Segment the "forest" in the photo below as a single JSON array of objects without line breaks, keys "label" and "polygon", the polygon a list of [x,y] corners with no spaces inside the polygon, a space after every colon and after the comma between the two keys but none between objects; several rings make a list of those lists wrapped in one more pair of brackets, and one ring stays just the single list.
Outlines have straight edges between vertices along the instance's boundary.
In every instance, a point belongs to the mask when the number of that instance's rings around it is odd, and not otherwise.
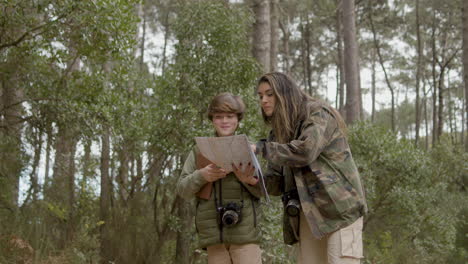
[{"label": "forest", "polygon": [[[247,112],[238,132],[247,135],[253,141],[267,137],[269,130],[261,118],[255,83],[263,73],[275,71],[287,73],[310,95],[328,102],[342,113],[348,126],[348,137],[365,189],[370,212],[364,218],[364,264],[412,264],[435,263],[464,264],[468,262],[468,209],[467,204],[468,160],[468,1],[456,0],[86,0],[0,0],[0,263],[194,263],[206,263],[206,251],[197,247],[193,204],[176,195],[175,187],[183,165],[196,136],[212,135],[213,131],[207,116],[207,106],[215,94],[226,92],[241,95],[246,103]],[[295,263],[296,247],[283,244],[282,221],[283,208],[279,197],[272,197],[271,203],[262,202],[263,263]]]}]

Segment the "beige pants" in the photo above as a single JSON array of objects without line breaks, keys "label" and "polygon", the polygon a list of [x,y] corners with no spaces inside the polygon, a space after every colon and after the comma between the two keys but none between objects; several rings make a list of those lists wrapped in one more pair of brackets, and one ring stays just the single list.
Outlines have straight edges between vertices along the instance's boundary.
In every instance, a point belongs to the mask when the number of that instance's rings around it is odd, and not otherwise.
[{"label": "beige pants", "polygon": [[300,220],[300,240],[298,246],[298,254],[297,258],[299,264],[359,264],[361,258],[363,258],[362,236],[363,218],[360,218],[350,225],[334,232],[326,236],[319,240],[313,237],[312,233],[306,221],[304,214],[301,211]]},{"label": "beige pants", "polygon": [[208,264],[262,264],[261,255],[261,250],[259,244],[244,244],[240,245],[232,244],[219,244],[207,247],[208,259]]}]

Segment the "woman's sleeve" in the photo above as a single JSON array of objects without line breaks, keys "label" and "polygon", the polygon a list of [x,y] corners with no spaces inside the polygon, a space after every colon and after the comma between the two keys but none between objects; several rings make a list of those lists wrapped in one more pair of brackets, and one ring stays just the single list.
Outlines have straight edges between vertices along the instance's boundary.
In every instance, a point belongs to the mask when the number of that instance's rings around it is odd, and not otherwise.
[{"label": "woman's sleeve", "polygon": [[198,169],[197,171],[196,165],[195,156],[193,151],[191,151],[188,157],[185,162],[180,176],[177,185],[177,194],[185,199],[190,199],[196,196],[195,195],[207,182],[202,175]]},{"label": "woman's sleeve", "polygon": [[280,166],[301,167],[306,166],[316,159],[326,146],[331,135],[327,135],[327,126],[331,117],[329,114],[324,111],[320,111],[309,118],[309,121],[303,124],[304,126],[298,139],[285,144],[281,144],[276,142],[261,142],[260,149],[265,159],[272,163]]}]

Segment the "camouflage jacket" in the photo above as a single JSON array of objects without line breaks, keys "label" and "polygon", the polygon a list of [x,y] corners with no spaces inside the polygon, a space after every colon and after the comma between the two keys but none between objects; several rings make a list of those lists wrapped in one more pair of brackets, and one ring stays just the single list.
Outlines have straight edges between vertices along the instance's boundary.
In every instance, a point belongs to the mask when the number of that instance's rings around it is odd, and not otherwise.
[{"label": "camouflage jacket", "polygon": [[[335,231],[352,223],[367,212],[367,207],[363,187],[346,138],[339,128],[338,124],[328,107],[324,105],[311,102],[307,104],[306,110],[310,113],[308,120],[301,120],[296,127],[294,140],[286,144],[278,144],[275,140],[272,132],[267,140],[256,144],[259,150],[268,162],[268,168],[266,174],[268,191],[273,195],[279,195],[287,191],[297,188],[302,210],[315,238],[320,238],[327,234]],[[297,243],[297,239],[293,232],[290,219],[284,213],[283,230],[285,243],[290,244]]]}]

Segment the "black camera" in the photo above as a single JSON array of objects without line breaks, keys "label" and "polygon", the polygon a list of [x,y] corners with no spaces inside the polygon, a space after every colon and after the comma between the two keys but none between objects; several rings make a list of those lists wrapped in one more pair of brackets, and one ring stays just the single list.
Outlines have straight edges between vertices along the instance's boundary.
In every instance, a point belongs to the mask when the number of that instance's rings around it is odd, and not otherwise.
[{"label": "black camera", "polygon": [[233,226],[237,224],[237,223],[241,221],[241,208],[238,204],[233,202],[228,202],[225,206],[218,209],[218,210],[220,217],[221,224],[227,227]]},{"label": "black camera", "polygon": [[296,189],[283,193],[282,200],[285,205],[285,211],[288,216],[295,217],[299,215],[301,208],[299,197],[298,193]]}]

